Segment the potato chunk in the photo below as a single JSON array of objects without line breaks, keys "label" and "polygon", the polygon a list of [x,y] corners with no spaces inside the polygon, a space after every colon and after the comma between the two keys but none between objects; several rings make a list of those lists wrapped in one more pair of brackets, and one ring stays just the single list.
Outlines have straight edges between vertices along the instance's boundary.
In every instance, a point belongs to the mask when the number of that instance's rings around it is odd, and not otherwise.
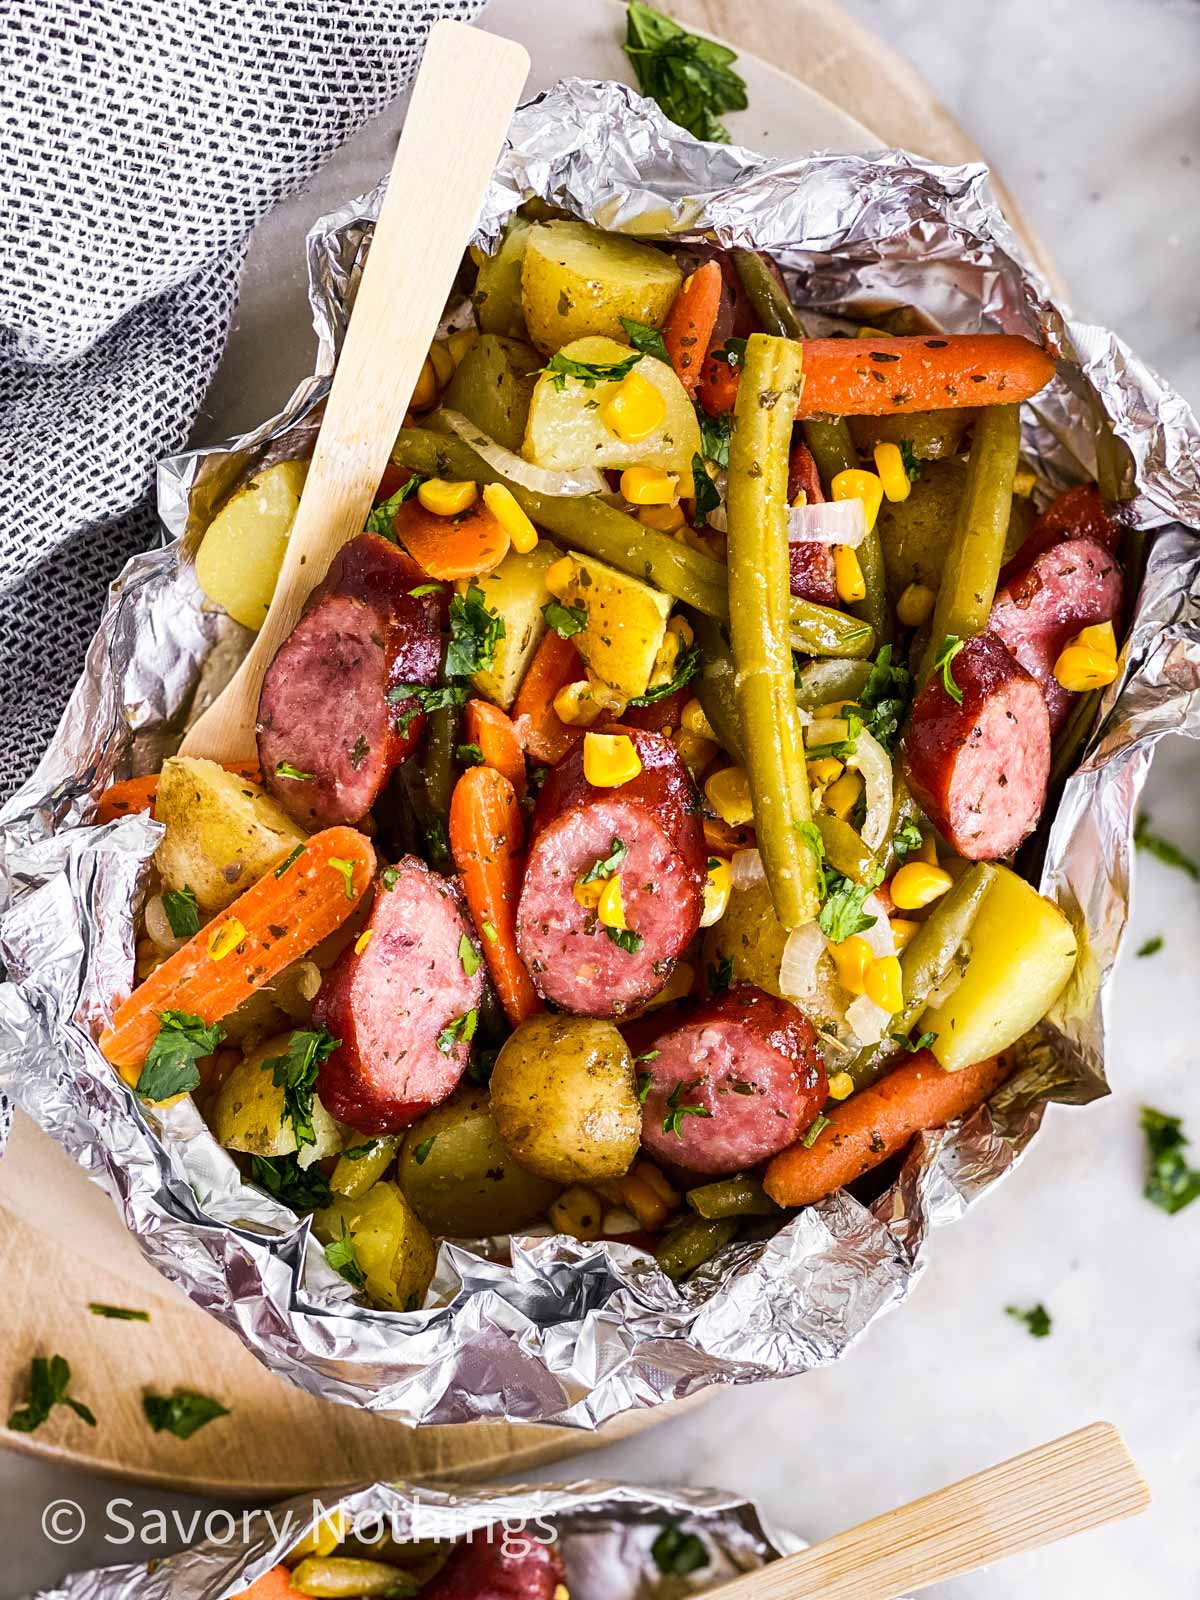
[{"label": "potato chunk", "polygon": [[525,237],[522,287],[525,321],[534,344],[549,354],[586,335],[623,337],[622,316],[656,327],[662,323],[679,289],[683,274],[670,254],[621,234],[610,234],[576,221],[554,221],[533,227]]},{"label": "potato chunk", "polygon": [[205,759],[174,757],[164,763],[157,791],[155,817],[167,830],[156,851],[156,862],[165,889],[192,889],[204,914],[223,909],[306,840],[307,835],[260,786]]},{"label": "potato chunk", "polygon": [[[284,1114],[284,1089],[273,1082],[273,1071],[265,1063],[286,1054],[291,1037],[290,1030],[263,1041],[227,1075],[212,1103],[209,1119],[214,1136],[224,1148],[268,1158],[294,1153],[298,1148],[294,1127]],[[305,1147],[305,1164],[337,1153],[343,1144],[337,1124],[314,1095],[312,1110],[312,1120],[316,1143]]]},{"label": "potato chunk", "polygon": [[270,605],[308,469],[307,461],[286,461],[263,470],[230,497],[207,528],[196,557],[196,576],[207,597],[249,629],[260,629]]},{"label": "potato chunk", "polygon": [[526,670],[547,628],[542,609],[553,598],[546,584],[546,573],[561,558],[561,550],[542,538],[534,550],[525,554],[512,551],[490,572],[470,581],[483,591],[483,605],[504,620],[504,636],[497,642],[491,667],[474,675],[471,681],[480,694],[506,710],[512,706]]},{"label": "potato chunk", "polygon": [[587,611],[587,626],[571,640],[590,669],[625,701],[645,694],[663,641],[672,603],[671,598],[647,584],[585,555],[571,554],[555,564],[546,579],[551,590],[562,603]]},{"label": "potato chunk", "polygon": [[[650,356],[643,356],[632,369],[660,392],[666,407],[662,422],[650,434],[632,443],[623,440],[607,426],[601,410],[619,386],[619,381],[602,381],[590,386],[569,376],[559,389],[555,373],[542,373],[533,392],[522,454],[537,465],[553,469],[612,468],[640,465],[678,474],[683,494],[691,494],[693,458],[702,449],[695,409],[671,366]],[[632,353],[630,346],[604,336],[577,340],[562,350],[564,356],[587,365],[609,365],[627,360]]]},{"label": "potato chunk", "polygon": [[337,1197],[331,1206],[315,1214],[313,1227],[317,1237],[327,1245],[347,1239],[354,1253],[349,1272],[356,1270],[365,1278],[365,1292],[372,1301],[395,1310],[416,1309],[423,1300],[434,1271],[436,1252],[431,1236],[395,1182],[385,1180],[376,1183],[360,1198]]},{"label": "potato chunk", "polygon": [[509,223],[495,253],[482,261],[479,266],[473,302],[480,329],[484,335],[493,334],[519,339],[525,336],[522,290],[523,267],[528,238],[533,226],[527,219],[515,215]]}]

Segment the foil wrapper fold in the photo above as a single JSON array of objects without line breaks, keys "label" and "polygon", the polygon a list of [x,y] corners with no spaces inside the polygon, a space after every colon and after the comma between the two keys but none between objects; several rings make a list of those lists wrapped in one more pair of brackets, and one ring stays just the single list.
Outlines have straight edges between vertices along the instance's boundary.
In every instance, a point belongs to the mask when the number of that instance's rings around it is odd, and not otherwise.
[{"label": "foil wrapper fold", "polygon": [[[235,1513],[216,1510],[206,1520],[207,1541],[167,1559],[81,1571],[39,1594],[36,1600],[223,1600],[239,1593],[284,1558],[307,1533],[344,1525],[345,1533],[369,1544],[382,1535],[400,1542],[417,1541],[448,1544],[480,1530],[515,1557],[532,1543],[552,1544],[562,1559],[572,1600],[683,1600],[755,1570],[799,1546],[790,1536],[768,1533],[753,1505],[734,1495],[705,1489],[628,1487],[591,1479],[560,1486],[527,1485],[506,1489],[440,1489],[404,1483],[378,1483],[320,1497],[302,1496],[268,1509]],[[663,1575],[652,1554],[652,1545],[664,1528],[701,1539],[709,1560],[689,1575]]]},{"label": "foil wrapper fold", "polygon": [[1113,333],[1077,322],[1054,303],[991,200],[983,166],[937,167],[899,151],[781,161],[693,140],[623,85],[567,80],[519,111],[482,215],[477,240],[490,246],[516,205],[535,195],[585,219],[647,237],[758,246],[776,256],[813,325],[905,305],[946,331],[1010,331],[1046,340],[1061,352],[1057,378],[1026,411],[1026,453],[1055,487],[1099,475],[1145,568],[1120,678],[1104,693],[1094,734],[1038,838],[1042,886],[1075,922],[1083,955],[1064,999],[1024,1043],[1024,1068],[978,1116],[918,1140],[896,1181],[870,1205],[841,1192],[795,1216],[770,1240],[735,1245],[678,1287],[632,1246],[547,1237],[442,1245],[427,1307],[403,1315],[360,1307],[295,1217],[242,1180],[189,1103],[164,1114],[143,1107],[103,1061],[92,1039],[111,996],[131,983],[135,912],[159,829],[142,816],[86,828],[97,794],[112,778],[156,769],[191,716],[233,671],[249,635],[202,604],[190,558],[214,507],[237,481],[268,461],[308,455],[380,198],[378,190],[319,223],[309,237],[310,298],[321,346],[317,370],[278,416],[242,438],[165,462],[158,481],[162,517],[175,542],[135,558],[120,577],[59,731],[37,772],[0,815],[0,1085],[109,1192],[149,1258],[277,1371],[319,1395],[423,1424],[502,1418],[594,1428],[620,1412],[685,1396],[711,1383],[742,1383],[797,1373],[837,1360],[879,1315],[903,1302],[923,1269],[932,1229],[956,1219],[1010,1169],[1037,1130],[1047,1100],[1084,1102],[1104,1092],[1104,1007],[1129,906],[1132,816],[1155,741],[1165,732],[1200,732],[1200,430],[1184,402]]}]

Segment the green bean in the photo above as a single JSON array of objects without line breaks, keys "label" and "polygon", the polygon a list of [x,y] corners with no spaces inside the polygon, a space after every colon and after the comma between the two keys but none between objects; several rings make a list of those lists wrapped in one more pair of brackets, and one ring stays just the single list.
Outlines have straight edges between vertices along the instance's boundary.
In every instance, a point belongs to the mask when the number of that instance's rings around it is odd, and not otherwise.
[{"label": "green bean", "polygon": [[715,619],[694,612],[691,619],[697,645],[700,651],[700,670],[692,685],[708,720],[722,746],[738,765],[743,764],[741,731],[736,702],[734,666],[725,630]]},{"label": "green bean", "polygon": [[850,604],[851,614],[871,627],[877,646],[891,642],[893,636],[892,609],[888,602],[886,567],[880,533],[876,524],[857,547],[855,551],[863,577],[866,592],[863,599]]},{"label": "green bean", "polygon": [[864,690],[871,671],[870,663],[859,659],[832,658],[807,662],[796,675],[796,703],[802,710],[813,712],[826,705],[847,700],[857,700]]},{"label": "green bean", "polygon": [[793,649],[810,656],[868,658],[874,653],[875,635],[873,628],[856,616],[795,597],[790,601],[790,642]]},{"label": "green bean", "polygon": [[880,880],[879,864],[875,856],[854,828],[828,811],[822,810],[817,813],[815,820],[822,839],[825,855],[834,868],[857,884],[875,886]]},{"label": "green bean", "polygon": [[740,1216],[763,1216],[777,1214],[780,1208],[766,1193],[758,1179],[742,1174],[738,1174],[690,1190],[686,1197],[688,1203],[703,1219],[716,1220]]},{"label": "green bean", "polygon": [[1102,694],[1101,690],[1091,690],[1076,696],[1068,718],[1054,741],[1047,790],[1051,792],[1074,771],[1091,735]]},{"label": "green bean", "polygon": [[677,1280],[709,1260],[733,1239],[737,1231],[737,1221],[730,1219],[709,1220],[699,1217],[689,1217],[678,1223],[665,1235],[656,1252],[658,1264],[667,1275]]},{"label": "green bean", "polygon": [[928,642],[917,678],[922,684],[932,673],[934,662],[947,637],[972,638],[985,628],[994,598],[1012,506],[1012,488],[1021,438],[1017,405],[985,407],[975,425],[966,481],[937,595]]},{"label": "green bean", "polygon": [[290,1587],[301,1595],[316,1597],[320,1600],[341,1600],[346,1597],[399,1596],[416,1595],[420,1586],[410,1574],[390,1565],[368,1560],[335,1556],[325,1557],[315,1556],[302,1560],[290,1574]]},{"label": "green bean", "polygon": [[902,764],[897,758],[893,760],[893,800],[886,847],[884,854],[885,867],[890,872],[898,863],[896,859],[894,841],[901,828],[908,822],[919,822],[923,814],[911,793],[904,776]]},{"label": "green bean", "polygon": [[428,813],[425,823],[426,840],[435,865],[443,866],[449,864],[448,823],[451,797],[456,779],[455,751],[460,739],[460,715],[457,707],[444,707],[430,711],[422,764]]},{"label": "green bean", "polygon": [[799,348],[792,342],[756,333],[749,338],[735,410],[728,473],[728,538],[730,626],[736,696],[759,851],[776,913],[783,927],[793,929],[815,918],[819,908],[818,865],[800,830],[811,821],[811,803],[799,720],[795,704],[793,664],[785,633],[790,597],[790,576],[785,523],[788,445],[801,364]]}]

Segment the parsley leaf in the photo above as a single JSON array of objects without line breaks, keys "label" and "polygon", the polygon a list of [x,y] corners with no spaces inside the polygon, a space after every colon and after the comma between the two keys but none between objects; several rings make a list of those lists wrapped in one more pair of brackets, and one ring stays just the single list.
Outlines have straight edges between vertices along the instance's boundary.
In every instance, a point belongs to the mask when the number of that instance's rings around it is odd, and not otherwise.
[{"label": "parsley leaf", "polygon": [[436,1134],[427,1137],[416,1146],[413,1153],[415,1162],[419,1165],[423,1165],[432,1148],[437,1136]]},{"label": "parsley leaf", "polygon": [[710,994],[714,996],[726,990],[731,986],[733,978],[733,961],[731,956],[725,956],[708,969],[708,987]]},{"label": "parsley leaf", "polygon": [[364,734],[359,734],[349,754],[351,766],[356,771],[360,770],[362,765],[370,751],[370,745]]},{"label": "parsley leaf", "polygon": [[620,316],[620,321],[632,345],[643,354],[671,365],[670,357],[659,329],[625,316]]},{"label": "parsley leaf", "polygon": [[724,469],[728,467],[731,429],[731,413],[723,413],[718,416],[711,416],[701,409],[698,413],[702,445],[702,455]]},{"label": "parsley leaf", "polygon": [[400,507],[405,501],[415,494],[425,478],[419,474],[413,473],[409,478],[389,499],[372,509],[366,518],[365,531],[376,533],[394,541],[394,518]]},{"label": "parsley leaf", "polygon": [[943,640],[933,664],[933,670],[941,672],[942,682],[946,692],[955,703],[962,705],[963,693],[953,676],[952,669],[953,661],[964,647],[965,641],[958,636],[948,635]]},{"label": "parsley leaf", "polygon": [[468,935],[465,933],[460,936],[458,947],[458,956],[464,973],[468,978],[473,977],[480,967],[480,957],[478,951]]},{"label": "parsley leaf", "polygon": [[628,853],[628,846],[618,837],[614,836],[611,841],[610,854],[604,858],[597,859],[579,881],[584,885],[612,877],[620,868]]},{"label": "parsley leaf", "polygon": [[146,1418],[154,1432],[168,1432],[182,1440],[187,1440],[201,1428],[217,1418],[230,1414],[229,1409],[210,1397],[188,1389],[178,1389],[170,1396],[147,1395],[143,1396],[143,1408]]},{"label": "parsley leaf", "polygon": [[477,766],[483,764],[484,760],[483,752],[478,744],[472,743],[456,745],[455,755],[459,763],[465,767]]},{"label": "parsley leaf", "polygon": [[165,890],[162,895],[163,907],[172,932],[176,938],[190,938],[200,931],[200,920],[196,893],[187,886],[181,890]]},{"label": "parsley leaf", "polygon": [[296,846],[293,850],[279,865],[274,871],[274,877],[279,880],[301,855],[305,847],[301,844]]},{"label": "parsley leaf", "polygon": [[1051,1332],[1052,1322],[1051,1316],[1043,1304],[1039,1303],[1031,1308],[1025,1310],[1015,1306],[1005,1306],[1006,1313],[1024,1324],[1031,1335],[1036,1338],[1046,1337]]},{"label": "parsley leaf", "polygon": [[147,1311],[128,1309],[96,1302],[91,1302],[88,1307],[89,1311],[94,1315],[113,1320],[132,1321],[146,1323],[150,1322],[150,1315]]},{"label": "parsley leaf", "polygon": [[748,339],[742,338],[728,338],[721,347],[710,352],[711,358],[733,368],[740,367],[744,362]]},{"label": "parsley leaf", "polygon": [[805,1149],[811,1149],[822,1130],[829,1125],[829,1119],[823,1113],[819,1113],[805,1134],[802,1144]]},{"label": "parsley leaf", "polygon": [[910,482],[915,482],[921,472],[921,463],[916,454],[914,444],[910,439],[904,438],[899,441],[899,449],[903,467]]},{"label": "parsley leaf", "polygon": [[1163,948],[1164,942],[1163,937],[1156,935],[1143,942],[1136,952],[1137,957],[1147,957],[1155,954]]},{"label": "parsley leaf", "polygon": [[185,1012],[166,1010],[158,1014],[160,1023],[159,1031],[150,1047],[137,1084],[137,1093],[148,1101],[162,1101],[196,1088],[201,1080],[196,1060],[211,1054],[225,1037],[225,1031],[219,1023],[207,1027],[200,1017]]},{"label": "parsley leaf", "polygon": [[627,953],[638,953],[644,944],[644,937],[632,929],[623,929],[606,926],[605,931],[610,940]]},{"label": "parsley leaf", "polygon": [[845,721],[847,726],[847,736],[843,739],[805,747],[805,760],[814,760],[832,756],[842,760],[856,753],[858,736],[863,727],[863,719],[855,705],[847,705],[842,708],[841,719]]},{"label": "parsley leaf", "polygon": [[477,1009],[473,1007],[469,1011],[446,1024],[439,1034],[436,1041],[437,1049],[445,1055],[450,1055],[456,1043],[462,1042],[469,1043],[473,1038],[477,1027],[478,1017]]},{"label": "parsley leaf", "polygon": [[357,1259],[353,1240],[343,1218],[340,1238],[327,1244],[324,1251],[327,1262],[335,1271],[359,1291],[366,1286],[366,1276]]},{"label": "parsley leaf", "polygon": [[450,632],[445,661],[445,672],[448,677],[469,677],[478,672],[490,670],[494,662],[497,644],[505,635],[504,619],[485,606],[483,590],[471,581],[465,595],[456,594],[450,603]]},{"label": "parsley leaf", "polygon": [[548,626],[552,629],[563,639],[568,639],[581,631],[587,626],[588,613],[585,607],[565,605],[555,600],[542,607],[542,614]]},{"label": "parsley leaf", "polygon": [[281,1203],[302,1214],[331,1205],[332,1195],[328,1179],[320,1167],[314,1164],[306,1169],[300,1167],[295,1153],[273,1158],[254,1156],[251,1161],[251,1179]]},{"label": "parsley leaf", "polygon": [[698,646],[693,646],[680,656],[675,673],[667,683],[649,689],[642,695],[628,701],[629,706],[649,706],[677,692],[694,678],[699,669],[700,661],[700,651]]},{"label": "parsley leaf", "polygon": [[1136,847],[1155,857],[1166,865],[1180,869],[1193,879],[1200,881],[1200,863],[1186,854],[1170,841],[1152,832],[1150,828],[1150,816],[1144,815],[1139,817],[1134,830],[1134,843]]},{"label": "parsley leaf", "polygon": [[913,677],[908,668],[892,664],[892,645],[885,645],[878,652],[858,701],[866,728],[890,755],[895,737],[906,714],[913,694]]},{"label": "parsley leaf", "polygon": [[371,1138],[360,1144],[347,1147],[342,1150],[341,1156],[351,1162],[360,1161],[377,1149],[380,1142],[378,1138]]},{"label": "parsley leaf", "polygon": [[602,382],[614,382],[624,378],[643,357],[641,350],[635,350],[630,356],[619,361],[606,363],[591,363],[576,361],[559,351],[552,355],[549,363],[538,372],[550,374],[553,386],[558,391],[564,390],[568,378],[576,379],[590,389]]},{"label": "parsley leaf", "polygon": [[341,874],[345,885],[345,892],[347,900],[353,900],[355,896],[353,881],[354,863],[348,859],[336,857],[329,857],[327,865]]},{"label": "parsley leaf", "polygon": [[816,864],[818,879],[818,897],[823,898],[826,892],[825,853],[824,841],[817,824],[809,821],[795,823],[796,831],[813,856]]},{"label": "parsley leaf", "polygon": [[624,46],[642,93],[654,99],[670,119],[699,138],[728,144],[730,135],[720,118],[721,113],[744,109],[748,104],[745,80],[730,66],[737,58],[736,53],[713,40],[690,34],[665,15],[640,0],[631,0],[627,12],[627,32]]},{"label": "parsley leaf", "polygon": [[682,1092],[693,1090],[700,1082],[700,1078],[696,1078],[686,1084],[681,1080],[677,1080],[666,1103],[667,1113],[662,1124],[663,1134],[673,1134],[682,1139],[683,1135],[682,1130],[683,1119],[689,1115],[705,1118],[711,1118],[713,1113],[710,1109],[700,1105],[683,1103],[681,1099]]},{"label": "parsley leaf", "polygon": [[29,1396],[25,1405],[15,1410],[10,1416],[7,1424],[10,1430],[21,1433],[32,1433],[45,1422],[56,1405],[65,1404],[89,1426],[96,1427],[96,1417],[86,1405],[70,1397],[68,1393],[71,1377],[69,1364],[60,1354],[49,1358],[35,1357],[31,1361]]},{"label": "parsley leaf", "polygon": [[693,517],[693,526],[699,528],[705,525],[709,513],[720,507],[721,503],[720,495],[707,470],[704,457],[697,451],[692,457],[694,506]]},{"label": "parsley leaf", "polygon": [[818,925],[830,941],[836,944],[873,926],[877,920],[875,916],[864,914],[863,903],[880,881],[859,885],[831,868],[827,874],[829,889],[817,919]]},{"label": "parsley leaf", "polygon": [[652,1075],[646,1071],[639,1071],[636,1075],[636,1090],[639,1103],[645,1105],[652,1082]]},{"label": "parsley leaf", "polygon": [[1147,1137],[1149,1164],[1143,1193],[1145,1198],[1169,1214],[1175,1214],[1200,1196],[1200,1170],[1190,1167],[1184,1152],[1189,1141],[1183,1133],[1181,1119],[1144,1106],[1141,1115],[1141,1126]]},{"label": "parsley leaf", "polygon": [[271,1069],[273,1085],[283,1088],[283,1117],[292,1124],[298,1149],[317,1143],[312,1119],[315,1090],[319,1066],[340,1046],[340,1040],[334,1039],[324,1027],[314,1030],[294,1030],[290,1037],[286,1053],[282,1056],[265,1059],[262,1063],[263,1070]]},{"label": "parsley leaf", "polygon": [[892,839],[892,849],[898,863],[903,862],[908,855],[920,849],[923,844],[923,836],[918,825],[913,820],[905,820],[897,830]]},{"label": "parsley leaf", "polygon": [[381,880],[384,890],[388,892],[393,890],[400,875],[399,870],[394,866],[387,866],[381,875]]},{"label": "parsley leaf", "polygon": [[927,1031],[923,1033],[914,1041],[908,1034],[894,1033],[889,1034],[890,1039],[896,1043],[909,1053],[915,1053],[928,1048],[935,1042],[938,1036],[936,1032]]},{"label": "parsley leaf", "polygon": [[305,782],[313,779],[314,773],[300,769],[287,760],[282,760],[276,763],[275,776],[289,779],[289,780]]},{"label": "parsley leaf", "polygon": [[403,708],[397,713],[396,728],[398,733],[405,734],[414,717],[423,712],[427,714],[436,710],[454,708],[464,705],[471,695],[471,686],[465,682],[439,685],[401,684],[394,686],[387,691],[385,698],[391,704],[400,706],[411,700],[414,704]]}]

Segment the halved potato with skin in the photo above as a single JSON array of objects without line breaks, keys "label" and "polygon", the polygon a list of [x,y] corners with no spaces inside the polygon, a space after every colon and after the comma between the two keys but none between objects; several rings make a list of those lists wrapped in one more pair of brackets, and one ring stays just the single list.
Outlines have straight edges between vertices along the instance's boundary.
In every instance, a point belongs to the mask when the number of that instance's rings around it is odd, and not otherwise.
[{"label": "halved potato with skin", "polygon": [[554,564],[545,577],[548,588],[565,605],[586,611],[586,626],[571,640],[591,671],[626,701],[645,694],[663,641],[672,605],[670,597],[640,580],[585,555],[572,553]]},{"label": "halved potato with skin", "polygon": [[[589,386],[579,379],[547,372],[540,376],[531,401],[522,454],[537,465],[553,469],[616,468],[640,465],[678,474],[682,495],[691,495],[693,457],[701,451],[700,431],[694,408],[671,365],[644,354],[632,370],[656,388],[665,402],[664,420],[651,434],[635,442],[625,442],[606,425],[601,411],[622,380],[601,381]],[[629,345],[607,337],[591,337],[576,340],[562,349],[561,356],[593,367],[625,362],[634,353]]]},{"label": "halved potato with skin", "polygon": [[533,551],[522,553],[511,550],[494,570],[472,581],[483,591],[483,603],[490,612],[504,619],[504,636],[497,641],[491,666],[473,675],[472,683],[481,695],[508,711],[511,707],[530,662],[547,628],[542,609],[552,597],[546,585],[546,573],[561,558],[561,550],[542,537]]},{"label": "halved potato with skin", "polygon": [[263,625],[272,597],[308,469],[307,461],[284,461],[262,471],[234,493],[209,524],[196,556],[196,576],[207,597],[245,626],[257,630]]},{"label": "halved potato with skin", "polygon": [[[273,1070],[265,1065],[270,1059],[285,1056],[291,1037],[290,1031],[265,1040],[229,1073],[215,1096],[209,1119],[214,1135],[223,1147],[262,1157],[276,1157],[297,1152],[297,1140],[292,1123],[284,1116],[284,1088],[274,1083]],[[337,1124],[314,1095],[311,1118],[316,1142],[302,1151],[303,1165],[338,1153],[343,1143]]]},{"label": "halved potato with skin", "polygon": [[662,323],[682,283],[682,272],[673,259],[663,251],[622,235],[606,233],[578,221],[554,221],[533,227],[524,237],[522,296],[526,326],[535,345],[548,354],[584,336],[623,337],[622,316],[656,327]]}]

